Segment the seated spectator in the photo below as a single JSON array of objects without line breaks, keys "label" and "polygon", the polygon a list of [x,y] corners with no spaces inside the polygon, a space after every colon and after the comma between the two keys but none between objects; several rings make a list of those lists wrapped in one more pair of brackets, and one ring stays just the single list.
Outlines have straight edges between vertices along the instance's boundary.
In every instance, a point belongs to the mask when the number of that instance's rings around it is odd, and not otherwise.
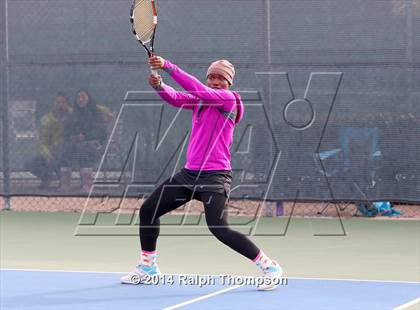
[{"label": "seated spectator", "polygon": [[113,115],[106,107],[98,106],[89,93],[85,90],[80,90],[77,93],[73,110],[65,134],[67,139],[66,152],[69,158],[69,163],[71,163],[68,168],[67,179],[65,183],[70,184],[71,168],[76,168],[80,169],[80,173],[83,191],[88,192],[92,185],[92,180],[93,168],[101,156],[105,146],[108,134],[106,121]]},{"label": "seated spectator", "polygon": [[60,181],[62,181],[62,175],[60,175],[60,170],[63,166],[66,166],[66,159],[64,155],[64,132],[68,122],[71,113],[71,109],[66,98],[63,94],[58,93],[55,98],[52,110],[42,117],[39,132],[40,147],[39,154],[36,156],[25,165],[27,169],[41,180],[40,188],[44,189],[48,187],[52,178],[55,174],[60,176]]}]

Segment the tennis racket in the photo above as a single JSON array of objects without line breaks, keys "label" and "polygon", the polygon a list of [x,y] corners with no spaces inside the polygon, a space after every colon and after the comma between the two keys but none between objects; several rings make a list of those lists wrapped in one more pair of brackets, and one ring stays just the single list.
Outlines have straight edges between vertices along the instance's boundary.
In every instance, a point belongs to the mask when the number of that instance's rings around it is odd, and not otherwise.
[{"label": "tennis racket", "polygon": [[[130,20],[132,24],[132,30],[139,43],[145,48],[148,54],[149,58],[153,55],[154,47],[154,40],[156,31],[157,23],[157,13],[155,4],[155,0],[134,0],[131,8],[130,15]],[[152,75],[158,75],[156,70],[151,70]],[[150,44],[148,49],[147,44]]]}]

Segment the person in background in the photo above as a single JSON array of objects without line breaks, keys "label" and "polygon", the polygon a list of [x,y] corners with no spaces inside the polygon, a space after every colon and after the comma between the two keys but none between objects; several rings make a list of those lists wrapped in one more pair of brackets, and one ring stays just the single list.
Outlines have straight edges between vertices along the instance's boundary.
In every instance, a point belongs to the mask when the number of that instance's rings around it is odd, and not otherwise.
[{"label": "person in background", "polygon": [[60,176],[60,188],[62,187],[63,175],[64,170],[61,170],[62,166],[66,166],[66,158],[64,152],[64,133],[71,114],[71,108],[66,97],[62,93],[58,93],[55,98],[53,106],[51,110],[41,118],[39,132],[39,137],[40,145],[39,154],[34,157],[26,166],[29,171],[41,180],[40,187],[42,189],[47,189],[54,175]]},{"label": "person in background", "polygon": [[107,121],[112,117],[112,113],[103,106],[98,106],[88,91],[82,89],[77,92],[73,110],[66,131],[66,136],[68,143],[66,148],[66,152],[70,158],[71,166],[65,168],[67,173],[66,176],[66,185],[70,185],[71,172],[74,167],[80,169],[80,174],[82,186],[82,191],[88,192],[92,185],[92,181],[93,168],[99,159],[102,153],[108,136]]}]

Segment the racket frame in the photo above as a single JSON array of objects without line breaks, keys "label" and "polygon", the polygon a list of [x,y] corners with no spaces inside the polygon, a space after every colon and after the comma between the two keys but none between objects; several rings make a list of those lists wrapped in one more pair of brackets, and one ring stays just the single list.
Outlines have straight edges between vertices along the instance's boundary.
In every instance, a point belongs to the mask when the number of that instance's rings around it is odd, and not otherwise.
[{"label": "racket frame", "polygon": [[[144,48],[148,54],[149,58],[154,55],[154,42],[157,25],[157,12],[155,2],[155,0],[147,0],[151,2],[153,13],[153,32],[151,37],[149,41],[144,42],[140,40],[135,29],[134,24],[134,12],[136,0],[134,0],[130,10],[130,21],[132,25],[132,31],[137,40]],[[158,75],[157,70],[151,69],[151,73],[156,76]],[[146,44],[149,43],[150,41],[150,49],[148,48]]]}]

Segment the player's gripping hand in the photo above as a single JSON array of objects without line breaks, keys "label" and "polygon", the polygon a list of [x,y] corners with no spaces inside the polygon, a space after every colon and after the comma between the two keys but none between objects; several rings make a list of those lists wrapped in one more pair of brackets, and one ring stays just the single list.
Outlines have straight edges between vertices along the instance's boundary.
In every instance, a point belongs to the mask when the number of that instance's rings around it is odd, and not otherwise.
[{"label": "player's gripping hand", "polygon": [[156,70],[161,69],[163,68],[165,63],[165,59],[159,56],[155,55],[154,55],[149,58],[149,64],[152,70]]},{"label": "player's gripping hand", "polygon": [[155,75],[151,74],[149,77],[149,85],[153,87],[155,89],[161,89],[162,87],[162,77],[159,75]]}]

